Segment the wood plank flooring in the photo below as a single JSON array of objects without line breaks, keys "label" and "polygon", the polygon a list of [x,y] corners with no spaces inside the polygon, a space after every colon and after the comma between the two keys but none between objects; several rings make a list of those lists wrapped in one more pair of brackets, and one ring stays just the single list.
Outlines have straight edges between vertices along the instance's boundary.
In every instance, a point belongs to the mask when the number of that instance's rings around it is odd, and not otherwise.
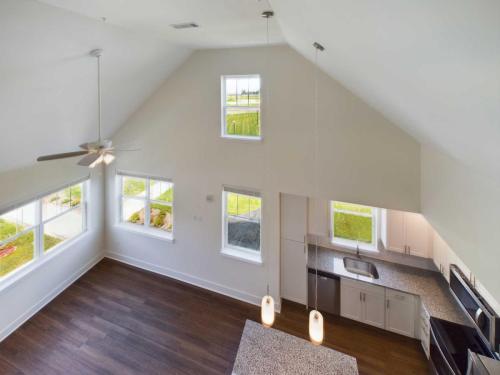
[{"label": "wood plank flooring", "polygon": [[[236,300],[110,260],[104,259],[0,344],[0,374],[57,374],[230,374],[246,318],[259,321],[259,308]],[[387,332],[335,316],[326,316],[324,345],[356,357],[361,374],[427,374],[427,361],[418,341]],[[285,301],[273,328],[307,339],[308,315],[303,306]]]}]

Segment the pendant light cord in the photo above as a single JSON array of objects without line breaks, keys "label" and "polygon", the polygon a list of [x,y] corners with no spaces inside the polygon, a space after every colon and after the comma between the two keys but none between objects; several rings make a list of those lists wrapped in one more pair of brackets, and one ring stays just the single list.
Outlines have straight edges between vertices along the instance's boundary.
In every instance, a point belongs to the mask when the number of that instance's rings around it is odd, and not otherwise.
[{"label": "pendant light cord", "polygon": [[[271,11],[266,11],[261,14],[262,17],[266,18],[266,46],[269,47],[269,24],[270,18],[275,14]],[[270,252],[267,252],[266,257],[268,261],[267,270],[267,296],[270,296],[270,288],[269,284],[271,277],[271,271],[270,258],[271,260]],[[265,101],[266,105],[265,109],[265,113],[267,117],[269,106],[269,96],[268,81],[266,81],[265,90]],[[265,63],[266,73],[268,73],[270,64],[269,63],[269,51],[266,51],[266,56]],[[267,180],[268,169],[266,167],[264,170],[265,179]],[[265,148],[265,154],[267,149]],[[262,89],[262,84],[260,89]],[[263,75],[266,76],[266,74]]]},{"label": "pendant light cord", "polygon": [[[318,98],[319,100],[318,91],[318,51],[323,51],[325,48],[318,43],[316,41],[313,45],[315,49],[315,60],[314,83],[314,151],[314,184],[316,199],[318,195],[319,190],[318,185],[318,151],[319,147],[318,114]],[[318,311],[317,299],[318,283],[318,239],[316,234],[315,239],[315,310]]]},{"label": "pendant light cord", "polygon": [[100,144],[101,142],[101,107],[102,103],[101,96],[101,56],[100,53],[97,57],[97,70],[98,70],[97,74],[98,80],[97,79],[98,89],[98,139]]}]

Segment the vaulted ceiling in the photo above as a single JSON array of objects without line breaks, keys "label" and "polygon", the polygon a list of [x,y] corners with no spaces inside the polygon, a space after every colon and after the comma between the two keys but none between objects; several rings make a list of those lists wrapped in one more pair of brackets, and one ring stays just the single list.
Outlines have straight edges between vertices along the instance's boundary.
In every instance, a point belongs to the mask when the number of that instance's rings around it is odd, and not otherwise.
[{"label": "vaulted ceiling", "polygon": [[324,70],[409,133],[424,143],[430,143],[465,163],[500,177],[500,0],[426,0],[422,1],[366,0],[270,0],[287,42],[310,59],[315,58],[311,42],[318,41],[326,47],[326,51],[319,56],[319,64]]},{"label": "vaulted ceiling", "polygon": [[[32,162],[37,154],[68,151],[76,144],[95,138],[95,64],[85,53],[98,46],[105,49],[103,60],[104,134],[112,134],[149,95],[189,54],[191,49],[257,45],[265,42],[264,22],[258,15],[270,6],[277,14],[271,25],[271,41],[277,43],[285,41],[309,59],[313,59],[312,41],[320,41],[327,49],[318,57],[321,68],[394,122],[423,143],[430,143],[464,162],[496,175],[500,175],[500,56],[500,2],[493,0],[446,0],[405,2],[389,0],[370,1],[320,0],[199,0],[1,0],[0,5],[0,43],[3,57],[0,62],[0,125],[2,132],[0,155],[0,171]],[[192,21],[202,26],[198,29],[174,30],[170,24]],[[99,17],[107,17],[106,25],[100,22]]]},{"label": "vaulted ceiling", "polygon": [[165,40],[115,26],[41,3],[27,0],[0,0],[0,172],[13,169],[34,163],[38,155],[77,150],[77,144],[97,139],[96,59],[88,56],[89,50],[99,47],[104,49],[102,65],[103,75],[103,133],[109,137],[159,85],[190,53],[190,49]]}]

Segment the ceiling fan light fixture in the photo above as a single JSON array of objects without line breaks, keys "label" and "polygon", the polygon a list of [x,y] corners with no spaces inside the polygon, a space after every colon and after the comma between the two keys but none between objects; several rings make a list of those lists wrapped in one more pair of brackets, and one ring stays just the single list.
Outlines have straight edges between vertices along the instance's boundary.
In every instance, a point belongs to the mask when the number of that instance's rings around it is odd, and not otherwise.
[{"label": "ceiling fan light fixture", "polygon": [[100,155],[93,163],[89,165],[89,168],[93,168],[103,162],[104,158],[103,159],[103,155]]},{"label": "ceiling fan light fixture", "polygon": [[115,156],[109,153],[107,153],[103,156],[103,160],[106,165],[108,165],[114,161],[115,157]]}]

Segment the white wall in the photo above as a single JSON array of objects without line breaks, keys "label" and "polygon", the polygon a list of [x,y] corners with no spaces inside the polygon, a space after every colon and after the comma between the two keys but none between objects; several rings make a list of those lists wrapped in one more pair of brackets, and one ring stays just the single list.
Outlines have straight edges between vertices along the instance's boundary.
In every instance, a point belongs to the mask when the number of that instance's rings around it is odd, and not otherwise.
[{"label": "white wall", "polygon": [[[328,76],[320,73],[319,164],[318,190],[313,184],[314,139],[312,117],[313,65],[285,45],[268,48],[206,50],[195,52],[129,120],[114,137],[114,143],[133,143],[142,148],[140,152],[122,153],[106,173],[108,217],[114,217],[117,211],[114,187],[116,169],[146,173],[172,178],[175,184],[175,244],[116,229],[112,221],[108,223],[106,246],[109,255],[158,272],[168,274],[255,302],[265,293],[267,281],[271,280],[271,291],[277,296],[279,275],[279,192],[310,196],[319,196],[380,206],[418,211],[420,204],[420,146],[410,137],[365,104]],[[260,189],[263,195],[263,246],[265,266],[257,266],[221,256],[221,190],[223,184]],[[226,140],[220,138],[220,75],[225,74],[240,74],[261,73],[263,83],[263,142]],[[205,200],[208,193],[216,197],[212,203]]]},{"label": "white wall", "polygon": [[[0,283],[0,341],[14,330],[78,276],[102,257],[103,207],[103,170],[97,169],[92,172],[90,183],[89,225],[88,230],[83,236],[62,251],[54,255],[46,262],[3,290]],[[8,172],[0,174],[0,207],[6,207],[16,202],[22,202],[39,194],[59,187],[89,174],[89,169],[75,166],[75,158],[61,162],[50,162]]]},{"label": "white wall", "polygon": [[456,254],[468,267],[481,283],[497,301],[500,301],[500,279],[498,275],[498,267],[500,263],[500,253],[499,249],[500,235],[498,213],[500,209],[500,185],[498,181],[471,168],[431,147],[422,147],[422,212],[441,237]]}]

